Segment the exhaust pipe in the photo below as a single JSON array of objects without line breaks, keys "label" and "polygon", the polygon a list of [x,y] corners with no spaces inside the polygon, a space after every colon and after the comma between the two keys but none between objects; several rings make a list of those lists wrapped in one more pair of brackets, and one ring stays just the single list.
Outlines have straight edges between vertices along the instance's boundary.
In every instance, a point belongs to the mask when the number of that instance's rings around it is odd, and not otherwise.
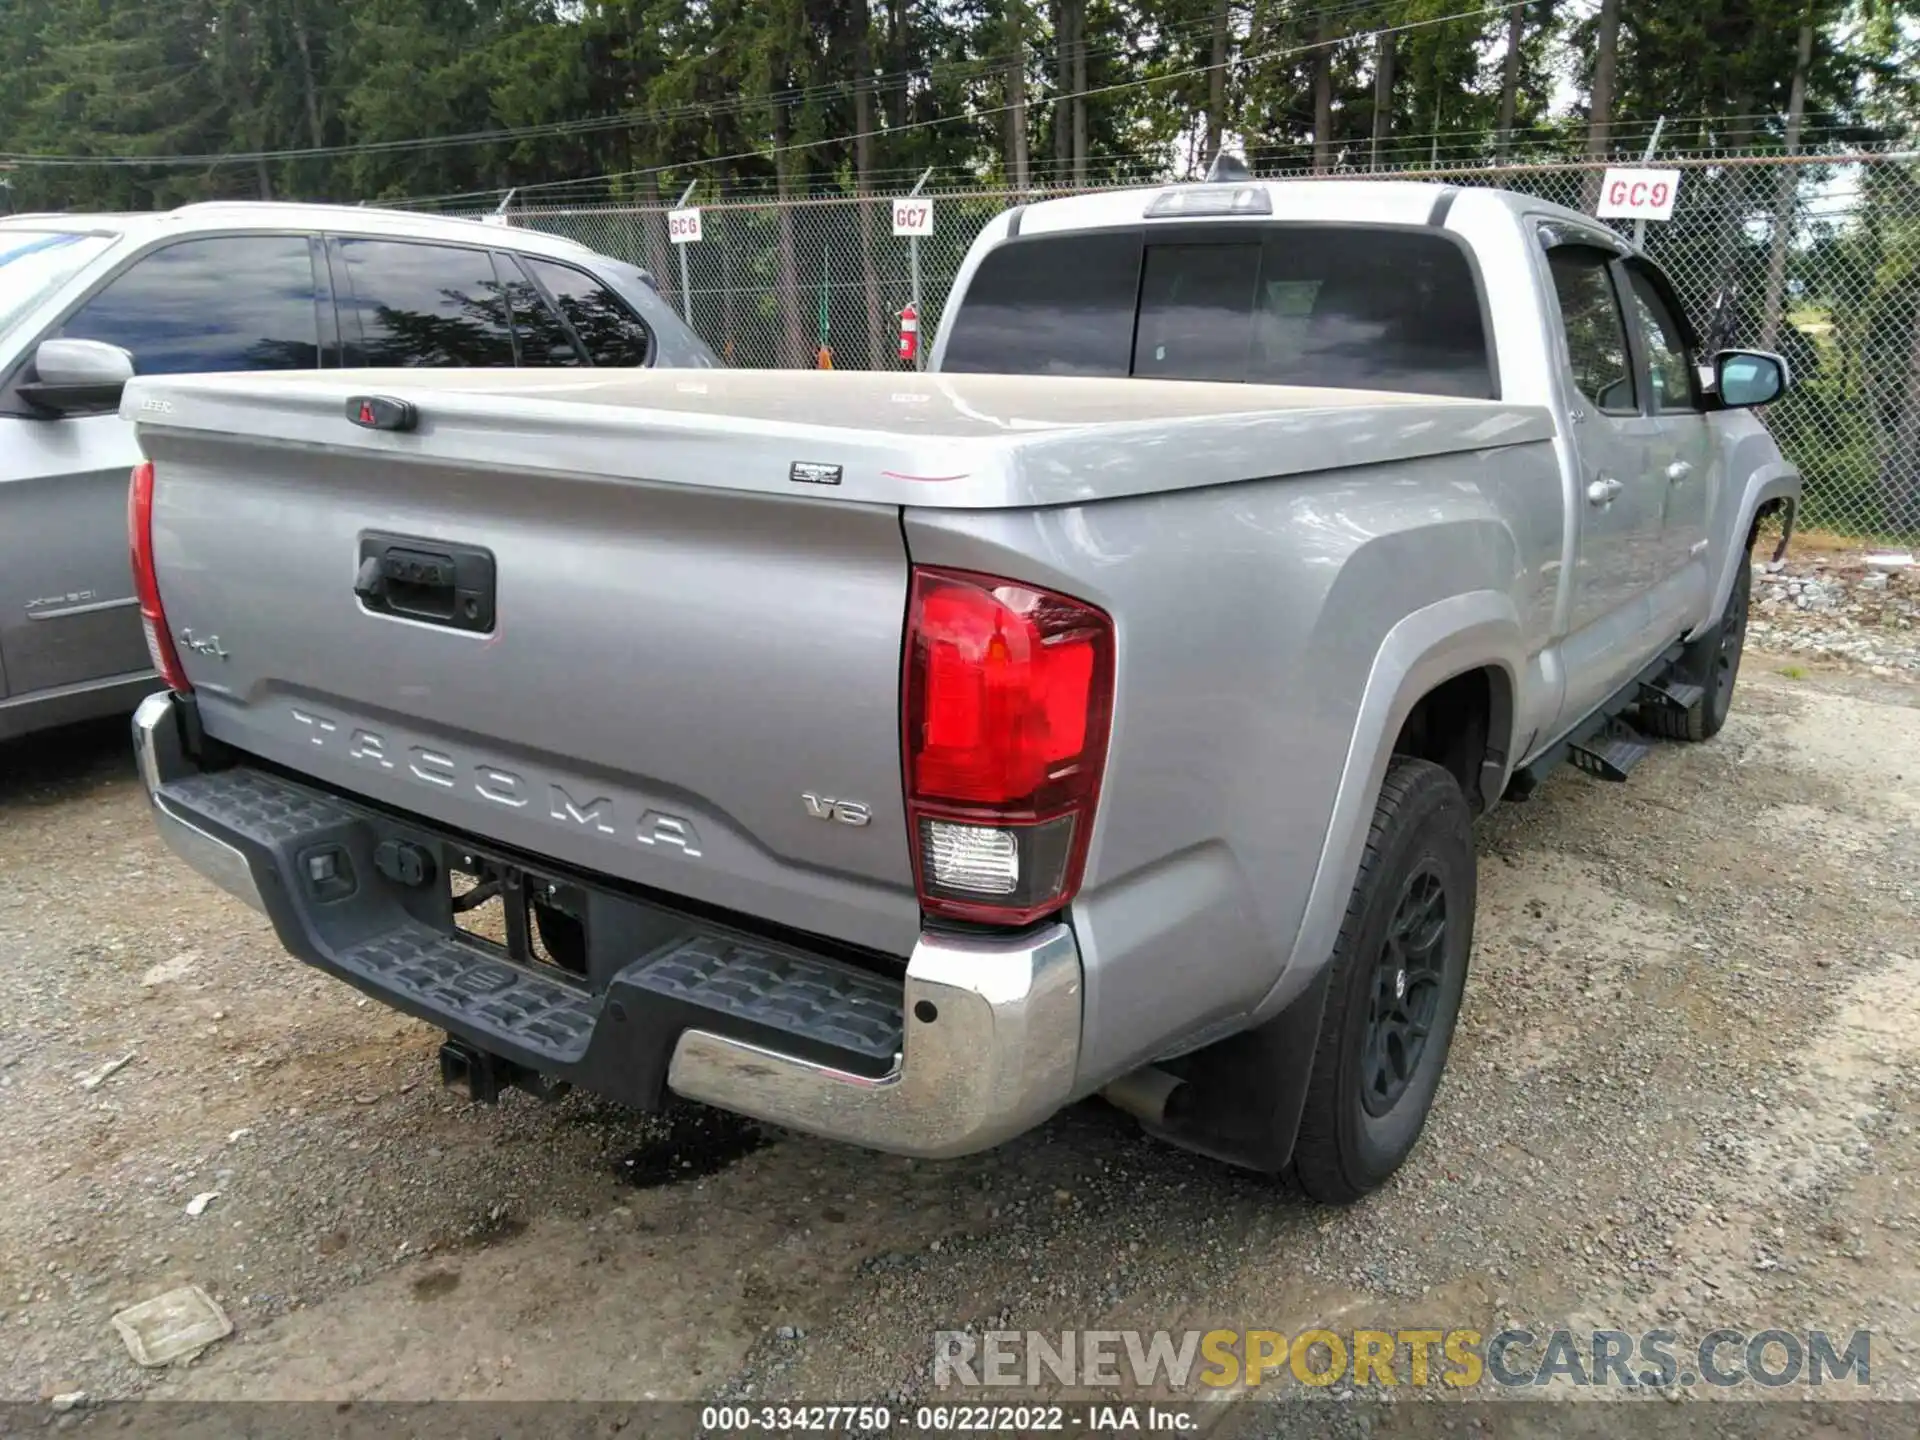
[{"label": "exhaust pipe", "polygon": [[1150,1125],[1165,1124],[1170,1101],[1186,1083],[1184,1079],[1158,1067],[1150,1065],[1122,1076],[1105,1087],[1100,1093],[1110,1103]]}]

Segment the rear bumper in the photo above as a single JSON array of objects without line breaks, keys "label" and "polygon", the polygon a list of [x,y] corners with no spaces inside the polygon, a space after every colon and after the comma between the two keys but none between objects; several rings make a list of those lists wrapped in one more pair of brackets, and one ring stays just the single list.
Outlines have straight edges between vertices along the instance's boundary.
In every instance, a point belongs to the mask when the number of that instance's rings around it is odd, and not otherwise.
[{"label": "rear bumper", "polygon": [[[1061,923],[1004,939],[922,934],[901,978],[881,976],[827,954],[758,938],[616,893],[528,860],[526,880],[555,881],[580,897],[595,939],[585,978],[514,960],[450,931],[443,894],[390,881],[375,866],[377,846],[399,839],[449,863],[474,847],[451,835],[249,768],[203,772],[184,750],[176,697],[161,693],[142,703],[132,723],[139,765],[163,839],[191,867],[271,918],[282,942],[293,955],[514,1065],[649,1109],[665,1091],[798,1130],[890,1153],[945,1158],[989,1148],[1041,1122],[1070,1099],[1080,1049],[1082,967],[1073,932]],[[309,870],[322,853],[335,877],[316,894]]]}]

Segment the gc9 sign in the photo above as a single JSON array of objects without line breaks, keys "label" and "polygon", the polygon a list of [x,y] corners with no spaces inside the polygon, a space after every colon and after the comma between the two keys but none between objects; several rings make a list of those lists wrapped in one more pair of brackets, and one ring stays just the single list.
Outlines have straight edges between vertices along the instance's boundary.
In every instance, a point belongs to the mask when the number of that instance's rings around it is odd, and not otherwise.
[{"label": "gc9 sign", "polygon": [[1680,171],[1675,169],[1610,168],[1604,174],[1596,215],[1600,218],[1616,218],[1665,221],[1671,219],[1680,179]]}]

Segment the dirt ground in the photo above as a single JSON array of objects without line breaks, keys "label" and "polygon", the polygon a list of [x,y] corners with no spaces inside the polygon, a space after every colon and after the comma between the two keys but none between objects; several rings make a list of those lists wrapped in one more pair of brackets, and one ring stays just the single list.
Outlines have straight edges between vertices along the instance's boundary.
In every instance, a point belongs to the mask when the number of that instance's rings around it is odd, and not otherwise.
[{"label": "dirt ground", "polygon": [[[1597,784],[1568,769],[1528,804],[1503,807],[1480,828],[1482,912],[1462,1028],[1426,1141],[1388,1189],[1350,1212],[1314,1208],[1263,1183],[1146,1142],[1118,1112],[1089,1103],[993,1154],[942,1165],[881,1158],[695,1111],[648,1119],[584,1098],[475,1107],[437,1085],[436,1034],[285,958],[263,920],[185,871],[153,836],[117,723],[0,750],[0,1399],[90,1398],[892,1398],[927,1396],[932,1332],[946,1328],[1507,1327],[1871,1329],[1873,1395],[1920,1397],[1920,685],[1750,654],[1733,720],[1712,745],[1660,748],[1627,785]],[[136,1368],[108,1321],[118,1308],[190,1281],[218,1296],[236,1331],[188,1366]],[[81,1080],[126,1055],[127,1064],[90,1090]]]}]

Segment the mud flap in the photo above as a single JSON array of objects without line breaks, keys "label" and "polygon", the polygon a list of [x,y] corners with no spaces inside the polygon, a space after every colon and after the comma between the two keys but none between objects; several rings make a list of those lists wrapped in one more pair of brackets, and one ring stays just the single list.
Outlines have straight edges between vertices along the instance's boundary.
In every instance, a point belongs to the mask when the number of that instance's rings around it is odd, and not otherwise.
[{"label": "mud flap", "polygon": [[1291,1159],[1314,1063],[1332,965],[1328,966],[1274,1019],[1163,1066],[1185,1081],[1171,1096],[1163,1119],[1142,1124],[1147,1133],[1177,1146],[1241,1168],[1271,1174],[1284,1170]]}]

